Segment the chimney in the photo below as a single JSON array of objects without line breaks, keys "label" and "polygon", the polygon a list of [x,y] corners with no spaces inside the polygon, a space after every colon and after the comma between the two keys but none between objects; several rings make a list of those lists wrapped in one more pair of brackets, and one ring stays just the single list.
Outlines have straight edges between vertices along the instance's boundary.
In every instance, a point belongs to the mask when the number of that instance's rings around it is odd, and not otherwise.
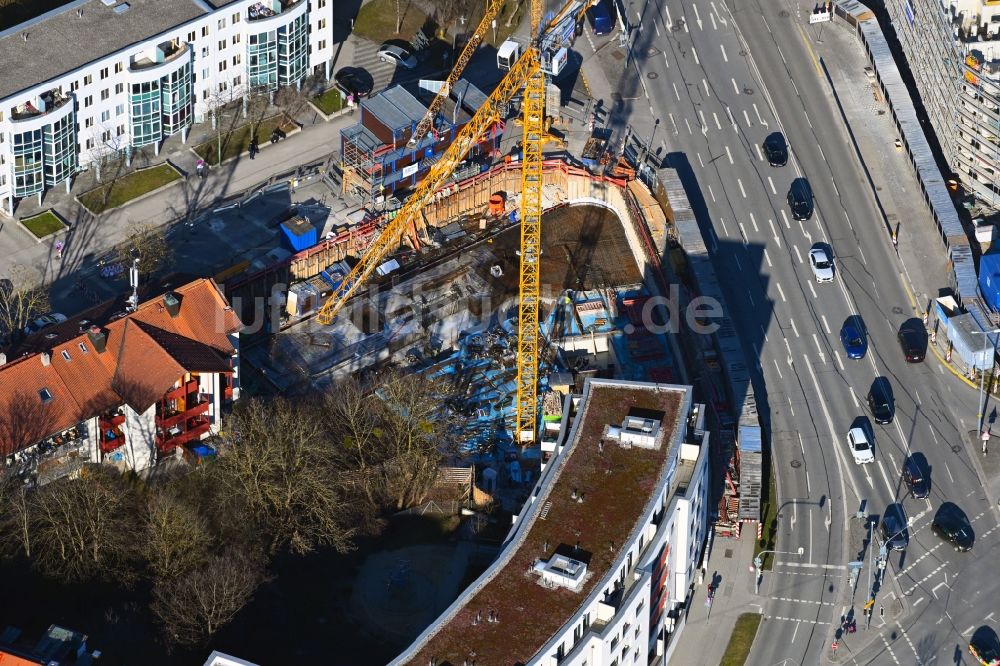
[{"label": "chimney", "polygon": [[49,352],[44,352],[40,354],[40,358],[41,362],[44,367],[49,367],[51,360],[51,356]]},{"label": "chimney", "polygon": [[28,40],[28,34],[27,32],[23,32],[21,35],[24,42],[27,42]]},{"label": "chimney", "polygon": [[6,354],[4,353],[0,353],[0,366],[2,366],[6,364],[7,360]]},{"label": "chimney", "polygon": [[106,349],[107,339],[107,335],[98,325],[92,325],[87,331],[88,338],[95,349],[97,353],[103,353]]},{"label": "chimney", "polygon": [[163,303],[171,318],[175,318],[178,316],[181,305],[181,299],[179,295],[172,291],[171,291],[164,294],[163,299]]}]

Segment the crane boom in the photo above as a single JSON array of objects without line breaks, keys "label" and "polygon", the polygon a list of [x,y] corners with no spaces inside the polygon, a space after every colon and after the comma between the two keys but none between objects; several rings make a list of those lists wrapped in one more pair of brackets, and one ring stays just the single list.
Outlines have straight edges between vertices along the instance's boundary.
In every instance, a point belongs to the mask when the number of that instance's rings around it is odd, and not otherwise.
[{"label": "crane boom", "polygon": [[330,324],[356,290],[374,271],[391,249],[397,245],[403,233],[420,215],[422,209],[489,127],[502,117],[503,108],[539,68],[537,52],[529,48],[518,60],[490,95],[485,104],[481,106],[422,180],[415,192],[407,199],[395,218],[391,220],[323,306],[317,315],[317,322],[324,325]]},{"label": "crane boom", "polygon": [[422,139],[433,125],[434,118],[449,95],[451,90],[460,77],[465,67],[474,54],[491,23],[503,6],[506,0],[488,0],[486,11],[480,23],[466,44],[443,85],[434,98],[409,140],[407,145],[414,145]]}]

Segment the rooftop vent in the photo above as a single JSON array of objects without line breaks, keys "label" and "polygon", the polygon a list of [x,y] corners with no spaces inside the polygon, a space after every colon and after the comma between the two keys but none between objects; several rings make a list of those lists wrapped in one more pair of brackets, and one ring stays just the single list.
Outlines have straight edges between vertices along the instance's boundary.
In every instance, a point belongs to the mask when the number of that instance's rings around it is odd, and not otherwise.
[{"label": "rooftop vent", "polygon": [[119,14],[123,13],[129,9],[130,5],[126,2],[119,5],[113,8],[114,13]]},{"label": "rooftop vent", "polygon": [[546,562],[539,560],[534,564],[534,571],[540,574],[542,584],[554,587],[564,587],[575,592],[580,590],[587,574],[587,565],[583,562],[563,554],[556,553]]},{"label": "rooftop vent", "polygon": [[181,304],[181,300],[179,295],[172,291],[171,291],[164,294],[163,299],[163,303],[169,315],[173,318],[178,317]]},{"label": "rooftop vent", "polygon": [[659,448],[659,438],[662,415],[644,410],[633,409],[625,419],[620,427],[610,425],[605,428],[604,437],[619,442],[624,447],[637,446],[643,448]]},{"label": "rooftop vent", "polygon": [[0,366],[2,366],[6,364],[7,360],[6,354],[4,353],[0,353]]},{"label": "rooftop vent", "polygon": [[97,352],[102,353],[105,351],[107,342],[107,334],[101,328],[96,325],[92,325],[88,330],[87,334],[89,339]]},{"label": "rooftop vent", "polygon": [[78,8],[76,14],[78,18],[82,18],[83,16],[83,10],[82,8]]},{"label": "rooftop vent", "polygon": [[51,362],[51,356],[48,352],[44,352],[40,354],[41,364],[45,367],[49,367]]},{"label": "rooftop vent", "polygon": [[117,1],[118,0],[102,0],[102,3],[106,6],[110,7],[114,5]]},{"label": "rooftop vent", "polygon": [[26,32],[22,32],[24,33],[21,33],[22,40],[26,42],[28,41],[28,33]]}]

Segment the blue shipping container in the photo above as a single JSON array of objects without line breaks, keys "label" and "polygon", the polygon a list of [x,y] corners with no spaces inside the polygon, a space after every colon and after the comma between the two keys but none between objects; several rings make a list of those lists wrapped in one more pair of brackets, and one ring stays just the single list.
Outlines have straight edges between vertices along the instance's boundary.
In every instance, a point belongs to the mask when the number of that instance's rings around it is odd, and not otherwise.
[{"label": "blue shipping container", "polygon": [[984,255],[980,260],[979,277],[979,288],[983,299],[989,308],[994,311],[1000,310],[1000,253]]},{"label": "blue shipping container", "polygon": [[594,35],[598,36],[608,34],[612,31],[613,27],[612,19],[609,10],[603,0],[587,10],[587,17],[592,29]]},{"label": "blue shipping container", "polygon": [[317,244],[318,240],[318,235],[317,230],[309,221],[302,217],[298,217],[291,220],[281,223],[280,227],[286,239],[294,252],[298,252],[304,250]]}]

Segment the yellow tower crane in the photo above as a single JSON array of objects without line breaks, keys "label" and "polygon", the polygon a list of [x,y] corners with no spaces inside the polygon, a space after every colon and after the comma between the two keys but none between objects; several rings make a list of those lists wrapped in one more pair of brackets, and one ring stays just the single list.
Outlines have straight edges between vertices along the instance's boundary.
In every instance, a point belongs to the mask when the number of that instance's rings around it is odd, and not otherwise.
[{"label": "yellow tower crane", "polygon": [[[522,145],[521,221],[517,364],[517,385],[515,439],[521,443],[534,442],[538,416],[537,382],[538,378],[541,237],[543,169],[542,147],[545,139],[545,80],[543,43],[554,44],[553,35],[541,33],[542,0],[531,0],[530,24],[530,42],[502,80],[429,171],[395,216],[386,226],[317,314],[317,321],[324,325],[330,324],[363,282],[367,280],[391,250],[397,247],[404,232],[420,219],[420,212],[490,126],[502,119],[505,108],[518,91],[522,91],[523,138]],[[463,68],[485,32],[500,3],[491,0],[484,18],[464,50],[456,66]],[[548,25],[549,32],[562,25],[570,14],[575,22],[595,0],[570,0]],[[433,120],[432,109],[438,108],[449,93],[447,89],[458,77],[454,70],[417,128],[417,132],[426,132]]]}]

